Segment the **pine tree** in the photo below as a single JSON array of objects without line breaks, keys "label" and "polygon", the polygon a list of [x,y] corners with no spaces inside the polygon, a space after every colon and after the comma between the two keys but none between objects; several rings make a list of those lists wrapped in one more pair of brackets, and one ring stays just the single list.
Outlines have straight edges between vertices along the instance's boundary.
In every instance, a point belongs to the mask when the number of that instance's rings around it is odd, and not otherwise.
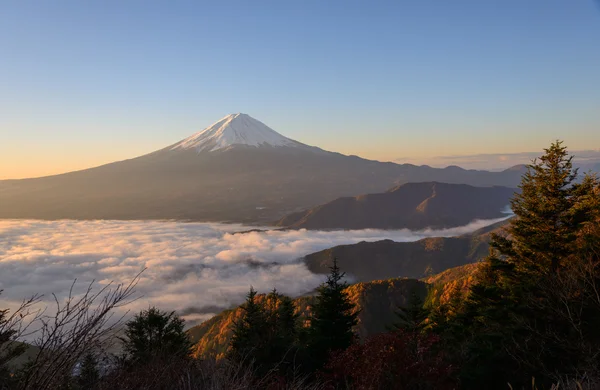
[{"label": "pine tree", "polygon": [[298,336],[298,325],[299,314],[296,313],[295,306],[292,299],[285,296],[281,296],[279,305],[277,309],[278,322],[277,327],[277,334],[278,342],[280,345],[288,347],[293,345],[296,341]]},{"label": "pine tree", "polygon": [[400,321],[392,326],[394,329],[412,333],[418,333],[424,329],[426,320],[429,314],[429,310],[424,307],[424,302],[413,290],[410,295],[407,307],[399,309],[396,313]]},{"label": "pine tree", "polygon": [[521,193],[514,196],[511,205],[516,217],[509,223],[507,236],[493,235],[491,242],[492,252],[481,267],[461,309],[437,329],[451,345],[449,349],[462,352],[455,357],[462,366],[461,379],[466,388],[490,387],[490,383],[497,383],[500,389],[509,381],[517,387],[536,377],[539,383],[550,383],[555,372],[569,372],[569,367],[576,367],[582,353],[573,347],[579,344],[585,327],[576,324],[589,322],[583,318],[587,305],[582,298],[586,294],[579,287],[590,283],[577,280],[577,268],[581,260],[581,238],[584,231],[599,218],[598,180],[587,175],[581,183],[577,183],[577,170],[572,167],[572,160],[563,144],[557,141],[545,150],[545,155],[533,162],[520,185]]},{"label": "pine tree", "polygon": [[84,357],[83,361],[81,362],[79,374],[77,380],[78,387],[82,389],[90,389],[94,387],[98,382],[100,378],[100,374],[98,368],[98,361],[92,353],[87,353]]},{"label": "pine tree", "polygon": [[190,354],[192,344],[184,330],[184,320],[176,316],[174,312],[166,313],[154,307],[152,307],[147,310],[142,311],[126,324],[125,337],[121,339],[130,360],[140,363],[145,363],[155,358],[187,358]]},{"label": "pine tree", "polygon": [[299,325],[298,321],[299,315],[296,313],[295,306],[292,299],[278,293],[274,290],[267,298],[267,302],[270,302],[268,309],[270,321],[268,325],[269,329],[269,336],[266,342],[265,352],[266,356],[265,363],[271,370],[275,370],[278,374],[284,376],[288,375],[293,375],[294,361],[298,347],[298,331]]},{"label": "pine tree", "polygon": [[260,376],[270,371],[285,376],[293,362],[295,352],[297,348],[298,322],[298,315],[295,311],[294,303],[290,298],[279,294],[275,289],[260,302],[255,291],[252,287],[247,296],[246,302],[242,306],[243,313],[241,318],[235,322],[228,352],[229,359],[246,364],[251,365],[255,373]]},{"label": "pine tree", "polygon": [[321,368],[326,362],[330,353],[348,348],[356,338],[352,328],[358,323],[358,312],[345,291],[347,284],[341,281],[345,275],[338,266],[337,259],[334,258],[332,267],[325,283],[318,289],[318,293],[311,311],[309,337],[309,351],[316,367]]},{"label": "pine tree", "polygon": [[586,195],[584,189],[589,189],[589,182],[583,186],[575,183],[579,172],[572,166],[572,158],[559,140],[545,150],[545,155],[534,161],[528,168],[519,187],[522,191],[516,194],[511,202],[511,207],[517,218],[513,219],[508,230],[510,238],[494,235],[491,245],[495,248],[522,272],[537,273],[557,272],[563,260],[576,248],[573,247],[579,228],[591,214],[577,210],[581,197]]},{"label": "pine tree", "polygon": [[[1,309],[0,312],[0,385],[11,382],[11,371],[9,368],[8,363],[25,352],[27,344],[16,342],[17,330],[13,328],[16,326],[12,320],[8,309]],[[3,292],[0,289],[0,294]]]},{"label": "pine tree", "polygon": [[263,352],[262,349],[266,335],[269,330],[267,325],[268,323],[264,308],[257,300],[257,293],[252,286],[242,307],[243,313],[242,318],[234,323],[233,334],[230,343],[228,354],[230,359],[241,362],[244,361],[250,363],[250,362],[260,360],[259,355]]},{"label": "pine tree", "polygon": [[266,343],[271,346],[273,354],[277,360],[282,357],[296,343],[298,331],[298,321],[299,315],[295,311],[295,307],[292,299],[279,293],[274,289],[266,298],[266,305],[265,309],[267,319],[268,339]]}]

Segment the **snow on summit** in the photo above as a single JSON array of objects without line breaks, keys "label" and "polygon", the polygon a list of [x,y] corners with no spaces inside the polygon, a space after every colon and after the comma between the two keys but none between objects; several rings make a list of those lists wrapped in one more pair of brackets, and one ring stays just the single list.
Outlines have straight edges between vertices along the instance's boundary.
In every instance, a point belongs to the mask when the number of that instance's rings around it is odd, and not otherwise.
[{"label": "snow on summit", "polygon": [[243,145],[255,147],[264,146],[286,146],[291,147],[304,146],[303,144],[283,136],[259,121],[246,114],[238,113],[226,116],[212,125],[174,145],[171,149],[195,149],[199,151],[213,151],[229,149],[235,145]]}]

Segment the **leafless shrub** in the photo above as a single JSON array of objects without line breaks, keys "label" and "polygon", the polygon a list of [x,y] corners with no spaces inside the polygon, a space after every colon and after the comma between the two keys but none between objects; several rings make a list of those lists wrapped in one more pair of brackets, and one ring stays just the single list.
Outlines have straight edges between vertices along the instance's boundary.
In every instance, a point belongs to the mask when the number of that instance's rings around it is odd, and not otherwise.
[{"label": "leafless shrub", "polygon": [[36,319],[37,327],[33,344],[38,350],[37,356],[28,363],[17,384],[18,390],[37,390],[54,389],[59,387],[71,379],[75,366],[86,353],[105,350],[114,338],[114,334],[120,326],[126,313],[116,318],[114,310],[135,301],[134,290],[141,276],[141,272],[127,284],[115,285],[111,283],[105,286],[95,293],[93,289],[94,282],[90,283],[86,291],[81,295],[76,295],[73,290],[75,286],[75,281],[71,287],[68,297],[62,302],[54,294],[55,314],[42,314]]}]

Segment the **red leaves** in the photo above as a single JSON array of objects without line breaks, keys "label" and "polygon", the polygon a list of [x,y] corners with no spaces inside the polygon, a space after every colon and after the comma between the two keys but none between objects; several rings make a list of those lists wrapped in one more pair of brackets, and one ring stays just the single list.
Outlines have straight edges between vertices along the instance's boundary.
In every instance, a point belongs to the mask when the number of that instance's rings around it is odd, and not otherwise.
[{"label": "red leaves", "polygon": [[451,376],[452,367],[444,361],[443,355],[436,350],[436,345],[439,341],[438,336],[401,332],[391,332],[374,336],[366,340],[365,344],[354,344],[346,350],[332,355],[326,367],[325,377],[331,381],[333,385],[349,385],[350,388],[358,390],[393,389],[454,389],[456,384]]}]

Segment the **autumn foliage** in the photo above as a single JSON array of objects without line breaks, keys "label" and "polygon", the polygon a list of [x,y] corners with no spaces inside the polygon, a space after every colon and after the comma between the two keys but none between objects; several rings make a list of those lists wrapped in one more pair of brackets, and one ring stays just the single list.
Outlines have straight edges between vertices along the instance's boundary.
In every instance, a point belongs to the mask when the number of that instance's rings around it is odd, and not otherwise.
[{"label": "autumn foliage", "polygon": [[432,334],[425,334],[400,331],[395,331],[372,336],[363,343],[356,343],[344,351],[332,355],[330,360],[326,367],[325,379],[330,381],[332,388],[349,388],[357,390],[398,389],[454,389],[457,385],[452,378],[453,367],[445,361],[444,356],[438,349],[440,338]]}]

